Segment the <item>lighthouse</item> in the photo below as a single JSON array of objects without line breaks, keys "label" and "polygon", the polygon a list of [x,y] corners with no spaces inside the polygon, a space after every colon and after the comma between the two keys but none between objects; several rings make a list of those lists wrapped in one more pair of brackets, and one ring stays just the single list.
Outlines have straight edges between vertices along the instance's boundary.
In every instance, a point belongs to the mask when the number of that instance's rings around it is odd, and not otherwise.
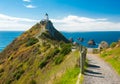
[{"label": "lighthouse", "polygon": [[48,21],[49,19],[47,12],[45,15],[45,20]]}]

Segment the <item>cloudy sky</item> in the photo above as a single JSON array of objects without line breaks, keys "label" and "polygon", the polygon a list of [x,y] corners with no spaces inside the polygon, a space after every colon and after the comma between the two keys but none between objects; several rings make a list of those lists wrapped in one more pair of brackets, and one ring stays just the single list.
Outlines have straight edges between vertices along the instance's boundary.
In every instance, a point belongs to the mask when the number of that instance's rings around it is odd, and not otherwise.
[{"label": "cloudy sky", "polygon": [[55,28],[61,31],[67,31],[72,32],[72,31],[76,32],[83,31],[120,31],[120,1],[118,0],[1,0],[0,3],[0,31],[22,31],[27,30],[33,25],[37,22],[44,18],[44,14],[46,13],[50,14],[49,15],[50,20],[54,23]]}]

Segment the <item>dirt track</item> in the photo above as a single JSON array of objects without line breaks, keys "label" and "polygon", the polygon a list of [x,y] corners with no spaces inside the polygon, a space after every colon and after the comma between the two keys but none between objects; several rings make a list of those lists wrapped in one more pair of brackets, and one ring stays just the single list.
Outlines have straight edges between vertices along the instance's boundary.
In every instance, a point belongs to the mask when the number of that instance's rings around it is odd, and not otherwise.
[{"label": "dirt track", "polygon": [[120,84],[120,76],[118,76],[116,72],[113,70],[109,64],[105,62],[100,58],[96,55],[92,54],[87,54],[88,64],[89,62],[88,67],[85,71],[84,79],[84,83],[82,84]]}]

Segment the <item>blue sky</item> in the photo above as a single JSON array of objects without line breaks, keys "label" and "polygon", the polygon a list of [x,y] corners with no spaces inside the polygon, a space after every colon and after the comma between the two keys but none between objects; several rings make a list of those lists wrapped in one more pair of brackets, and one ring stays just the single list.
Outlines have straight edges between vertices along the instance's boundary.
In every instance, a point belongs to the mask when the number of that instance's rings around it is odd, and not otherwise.
[{"label": "blue sky", "polygon": [[[65,31],[69,30],[72,31],[95,31],[114,30],[120,30],[119,25],[120,27],[120,0],[1,0],[0,3],[0,18],[2,22],[3,20],[5,21],[0,24],[0,30],[25,30],[30,29],[27,27],[30,27],[37,22],[43,18],[44,18],[44,14],[47,12],[49,14],[50,18],[51,19],[58,30]],[[3,25],[7,23],[8,23],[8,27]],[[15,25],[13,26],[12,24],[16,24],[16,27]],[[75,27],[74,30],[71,28]],[[13,23],[9,22],[12,21],[13,21]],[[112,24],[112,28],[111,26]],[[89,26],[86,26],[87,25]]]}]

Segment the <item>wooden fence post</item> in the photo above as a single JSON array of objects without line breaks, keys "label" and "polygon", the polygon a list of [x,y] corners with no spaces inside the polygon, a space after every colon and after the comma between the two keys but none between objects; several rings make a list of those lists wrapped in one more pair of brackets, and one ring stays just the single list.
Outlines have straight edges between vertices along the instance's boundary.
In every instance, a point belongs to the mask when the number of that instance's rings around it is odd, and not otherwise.
[{"label": "wooden fence post", "polygon": [[81,50],[80,62],[80,70],[81,68],[80,72],[81,70],[81,74],[84,74],[84,54],[83,56],[84,52],[82,51]]},{"label": "wooden fence post", "polygon": [[86,57],[86,48],[82,47],[82,51],[80,51],[80,70],[81,74],[84,74],[84,69]]}]

